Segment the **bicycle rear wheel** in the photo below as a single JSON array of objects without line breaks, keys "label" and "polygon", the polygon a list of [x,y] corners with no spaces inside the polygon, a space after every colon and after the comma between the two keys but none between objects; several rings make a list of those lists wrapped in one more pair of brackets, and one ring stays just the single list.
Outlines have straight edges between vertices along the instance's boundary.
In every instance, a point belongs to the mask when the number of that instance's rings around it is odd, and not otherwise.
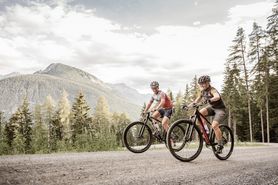
[{"label": "bicycle rear wheel", "polygon": [[203,145],[203,139],[200,131],[198,127],[194,124],[193,124],[191,120],[179,120],[174,123],[171,126],[168,131],[167,136],[167,143],[169,150],[174,157],[179,160],[184,162],[188,162],[193,160],[198,157],[202,149]]},{"label": "bicycle rear wheel", "polygon": [[148,125],[146,125],[142,122],[134,122],[130,124],[129,124],[124,131],[123,138],[124,143],[127,149],[132,152],[135,153],[141,153],[146,151],[147,150],[148,150],[152,143],[152,134],[151,130]]},{"label": "bicycle rear wheel", "polygon": [[225,125],[219,125],[219,127],[222,133],[222,139],[224,144],[224,148],[222,149],[222,153],[218,154],[216,153],[216,149],[218,142],[215,135],[214,131],[213,130],[212,137],[212,142],[213,140],[212,148],[215,156],[220,160],[224,160],[228,159],[231,155],[233,151],[234,145],[234,139],[232,130],[227,126]]}]

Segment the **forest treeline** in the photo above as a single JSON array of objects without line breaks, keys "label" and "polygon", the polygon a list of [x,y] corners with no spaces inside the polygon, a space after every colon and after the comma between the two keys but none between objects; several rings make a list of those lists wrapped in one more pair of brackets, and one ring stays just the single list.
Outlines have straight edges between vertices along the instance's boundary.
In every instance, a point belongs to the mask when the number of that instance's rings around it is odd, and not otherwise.
[{"label": "forest treeline", "polygon": [[[224,121],[233,129],[236,140],[244,141],[278,142],[278,1],[276,1],[271,14],[267,19],[267,25],[264,29],[254,21],[251,33],[246,34],[244,28],[239,27],[231,44],[225,65],[224,79],[221,93],[227,108],[227,119]],[[184,117],[184,113],[180,109],[180,104],[192,102],[196,98],[198,91],[197,77],[194,77],[191,84],[186,84],[185,93],[180,93],[174,98],[176,103],[176,112],[174,115],[174,121],[178,118]],[[168,95],[172,96],[170,89]]]},{"label": "forest treeline", "polygon": [[45,102],[41,105],[36,105],[33,112],[30,111],[28,99],[26,97],[21,106],[11,116],[7,121],[4,117],[4,112],[0,113],[0,154],[42,153],[49,153],[63,151],[92,151],[115,150],[119,147],[122,147],[122,133],[124,128],[130,121],[125,113],[111,113],[105,97],[100,97],[98,100],[94,111],[89,107],[82,92],[78,94],[71,106],[67,96],[68,96],[66,91],[64,91],[57,105],[51,96],[46,97]]}]

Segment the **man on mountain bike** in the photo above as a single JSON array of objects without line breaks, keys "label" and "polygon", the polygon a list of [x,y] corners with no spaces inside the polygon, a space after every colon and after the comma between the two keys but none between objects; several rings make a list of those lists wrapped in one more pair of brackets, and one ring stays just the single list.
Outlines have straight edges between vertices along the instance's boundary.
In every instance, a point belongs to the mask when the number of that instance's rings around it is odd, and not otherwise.
[{"label": "man on mountain bike", "polygon": [[[222,153],[223,146],[222,133],[220,129],[219,130],[219,125],[225,116],[226,113],[225,108],[226,108],[224,103],[219,93],[215,88],[210,85],[210,77],[206,75],[203,76],[202,76],[198,79],[198,83],[200,87],[201,91],[200,95],[196,98],[197,99],[188,106],[191,106],[199,102],[203,99],[205,103],[209,103],[206,107],[201,109],[200,112],[203,116],[214,116],[214,118],[212,124],[212,128],[214,129],[216,137],[218,144],[216,152],[218,154]],[[201,117],[202,121],[204,124],[205,128],[207,128],[206,122],[204,118]]]},{"label": "man on mountain bike", "polygon": [[154,94],[153,95],[151,99],[147,105],[144,111],[145,114],[149,109],[154,101],[156,102],[156,104],[152,109],[153,114],[152,115],[155,119],[162,118],[162,125],[165,131],[167,132],[169,128],[169,123],[172,113],[173,104],[172,103],[169,97],[166,93],[162,92],[159,88],[159,83],[156,81],[152,81],[154,82],[151,82],[150,86]]}]

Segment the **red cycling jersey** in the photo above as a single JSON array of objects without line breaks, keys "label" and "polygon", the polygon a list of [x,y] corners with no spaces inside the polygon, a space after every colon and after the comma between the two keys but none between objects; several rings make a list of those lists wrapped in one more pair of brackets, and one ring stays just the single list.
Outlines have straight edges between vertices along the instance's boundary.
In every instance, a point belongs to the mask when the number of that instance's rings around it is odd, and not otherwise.
[{"label": "red cycling jersey", "polygon": [[165,101],[164,105],[162,105],[162,108],[167,109],[171,109],[173,106],[172,102],[168,95],[160,90],[159,89],[158,93],[153,95],[150,101],[151,101],[151,104],[154,100],[155,101],[158,103],[162,102],[160,101],[164,99]]}]

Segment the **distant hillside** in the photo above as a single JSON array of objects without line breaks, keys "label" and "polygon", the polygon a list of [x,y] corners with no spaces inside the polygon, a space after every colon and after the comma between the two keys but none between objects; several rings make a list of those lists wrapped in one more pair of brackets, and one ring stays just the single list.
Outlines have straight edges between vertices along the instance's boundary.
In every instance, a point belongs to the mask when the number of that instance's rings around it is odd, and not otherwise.
[{"label": "distant hillside", "polygon": [[72,102],[80,90],[84,93],[89,104],[92,109],[95,107],[98,97],[102,96],[106,97],[112,112],[126,112],[131,119],[137,119],[139,115],[141,107],[145,101],[149,99],[149,96],[138,93],[136,90],[129,87],[124,84],[107,84],[103,82],[96,77],[84,71],[70,66],[58,63],[49,65],[46,69],[27,75],[20,75],[18,74],[12,77],[4,77],[0,82],[0,110],[8,113],[12,113],[22,103],[24,96],[27,96],[32,106],[33,105],[44,102],[47,95],[51,95],[56,102],[60,99],[63,89],[67,91],[69,95],[69,100]]}]

